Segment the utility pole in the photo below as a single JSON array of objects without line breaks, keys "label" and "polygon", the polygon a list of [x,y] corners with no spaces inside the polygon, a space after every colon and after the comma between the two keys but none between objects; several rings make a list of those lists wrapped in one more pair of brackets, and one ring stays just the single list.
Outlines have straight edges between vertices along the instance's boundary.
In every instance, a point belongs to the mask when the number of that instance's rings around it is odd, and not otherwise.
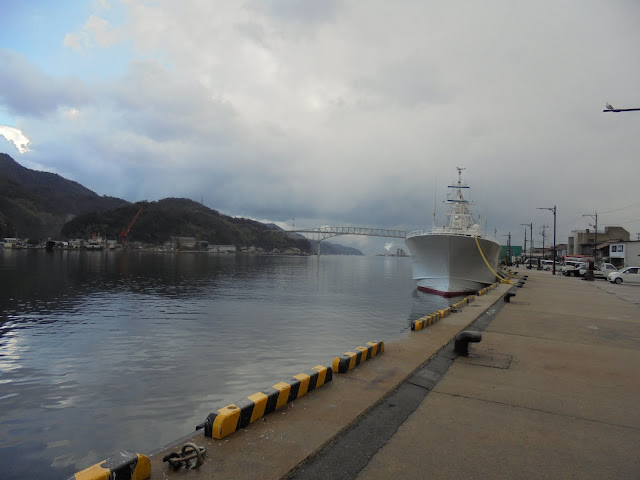
[{"label": "utility pole", "polygon": [[543,225],[542,228],[542,247],[543,259],[546,259],[545,248],[545,231],[546,225]]},{"label": "utility pole", "polygon": [[[528,224],[521,224],[521,225],[530,227],[530,245],[529,264],[529,268],[531,268],[531,260],[533,252],[533,247],[532,228],[533,226],[532,222]],[[526,228],[525,230],[525,256],[526,254]]]},{"label": "utility pole", "polygon": [[511,234],[509,231],[508,235],[501,235],[503,236],[507,236],[508,238],[507,244],[506,263],[509,266],[511,266]]},{"label": "utility pole", "polygon": [[533,245],[534,245],[532,233],[533,225],[533,224],[531,221],[530,228],[530,259],[529,266],[532,267],[531,262],[531,261],[533,254]]},{"label": "utility pole", "polygon": [[543,209],[552,211],[554,216],[554,232],[553,253],[553,270],[552,274],[556,276],[556,206],[555,204],[553,208],[547,208],[541,207],[543,208],[536,208],[539,209]]},{"label": "utility pole", "polygon": [[594,230],[595,228],[593,253],[594,261],[595,263],[597,252],[597,243],[598,223],[598,216],[596,211],[594,215],[588,214],[582,216],[584,217],[588,217],[586,216],[593,218],[595,221]]}]

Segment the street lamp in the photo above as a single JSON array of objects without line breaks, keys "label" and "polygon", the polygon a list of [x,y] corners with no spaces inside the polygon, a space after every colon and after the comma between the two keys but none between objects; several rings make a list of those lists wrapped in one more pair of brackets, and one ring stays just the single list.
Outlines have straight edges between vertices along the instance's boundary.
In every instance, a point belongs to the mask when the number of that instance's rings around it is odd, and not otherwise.
[{"label": "street lamp", "polygon": [[556,276],[556,206],[555,204],[553,208],[538,208],[536,209],[541,209],[548,210],[552,211],[554,216],[554,233],[553,254],[553,259],[552,274]]},{"label": "street lamp", "polygon": [[506,264],[509,266],[511,266],[511,234],[509,231],[508,235],[501,235],[508,237],[507,248],[507,260]]},{"label": "street lamp", "polygon": [[640,108],[633,108],[623,109],[615,108],[609,104],[607,102],[606,104],[606,109],[603,110],[603,112],[614,112],[616,113],[630,111],[640,111]]}]

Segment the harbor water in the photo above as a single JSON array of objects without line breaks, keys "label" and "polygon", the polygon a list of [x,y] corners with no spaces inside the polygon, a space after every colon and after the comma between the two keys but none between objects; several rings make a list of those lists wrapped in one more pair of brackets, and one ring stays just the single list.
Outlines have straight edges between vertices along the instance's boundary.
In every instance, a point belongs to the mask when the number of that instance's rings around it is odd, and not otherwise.
[{"label": "harbor water", "polygon": [[407,334],[412,320],[457,301],[417,292],[412,278],[410,257],[208,255],[201,253],[102,252],[21,250],[0,250],[0,479],[64,478],[125,448],[145,454],[191,432],[211,412],[319,364],[330,365],[333,358],[368,341],[393,339]]}]

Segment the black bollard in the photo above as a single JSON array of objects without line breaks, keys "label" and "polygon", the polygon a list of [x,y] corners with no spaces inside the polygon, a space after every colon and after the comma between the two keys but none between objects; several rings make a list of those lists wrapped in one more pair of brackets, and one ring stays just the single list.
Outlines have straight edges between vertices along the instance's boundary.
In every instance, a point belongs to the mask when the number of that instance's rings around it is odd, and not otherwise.
[{"label": "black bollard", "polygon": [[455,353],[462,356],[468,356],[468,343],[472,342],[476,343],[481,341],[482,337],[481,333],[477,331],[462,331],[457,334],[455,338],[454,349]]},{"label": "black bollard", "polygon": [[504,298],[505,303],[510,303],[510,299],[515,296],[516,296],[516,294],[512,292],[506,292],[503,298]]}]

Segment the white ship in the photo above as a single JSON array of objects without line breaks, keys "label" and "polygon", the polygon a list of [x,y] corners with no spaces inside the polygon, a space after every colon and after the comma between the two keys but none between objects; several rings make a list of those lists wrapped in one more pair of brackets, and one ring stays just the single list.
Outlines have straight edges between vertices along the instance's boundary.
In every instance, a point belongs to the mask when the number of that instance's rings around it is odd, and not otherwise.
[{"label": "white ship", "polygon": [[419,290],[448,297],[463,295],[477,291],[494,282],[501,248],[497,242],[482,238],[481,226],[476,223],[469,208],[472,204],[463,198],[462,190],[470,188],[460,179],[463,169],[458,167],[458,184],[449,186],[453,191],[453,197],[447,200],[450,204],[449,225],[444,227],[435,227],[426,232],[421,230],[409,233],[405,241],[413,260],[412,266],[413,276]]}]

